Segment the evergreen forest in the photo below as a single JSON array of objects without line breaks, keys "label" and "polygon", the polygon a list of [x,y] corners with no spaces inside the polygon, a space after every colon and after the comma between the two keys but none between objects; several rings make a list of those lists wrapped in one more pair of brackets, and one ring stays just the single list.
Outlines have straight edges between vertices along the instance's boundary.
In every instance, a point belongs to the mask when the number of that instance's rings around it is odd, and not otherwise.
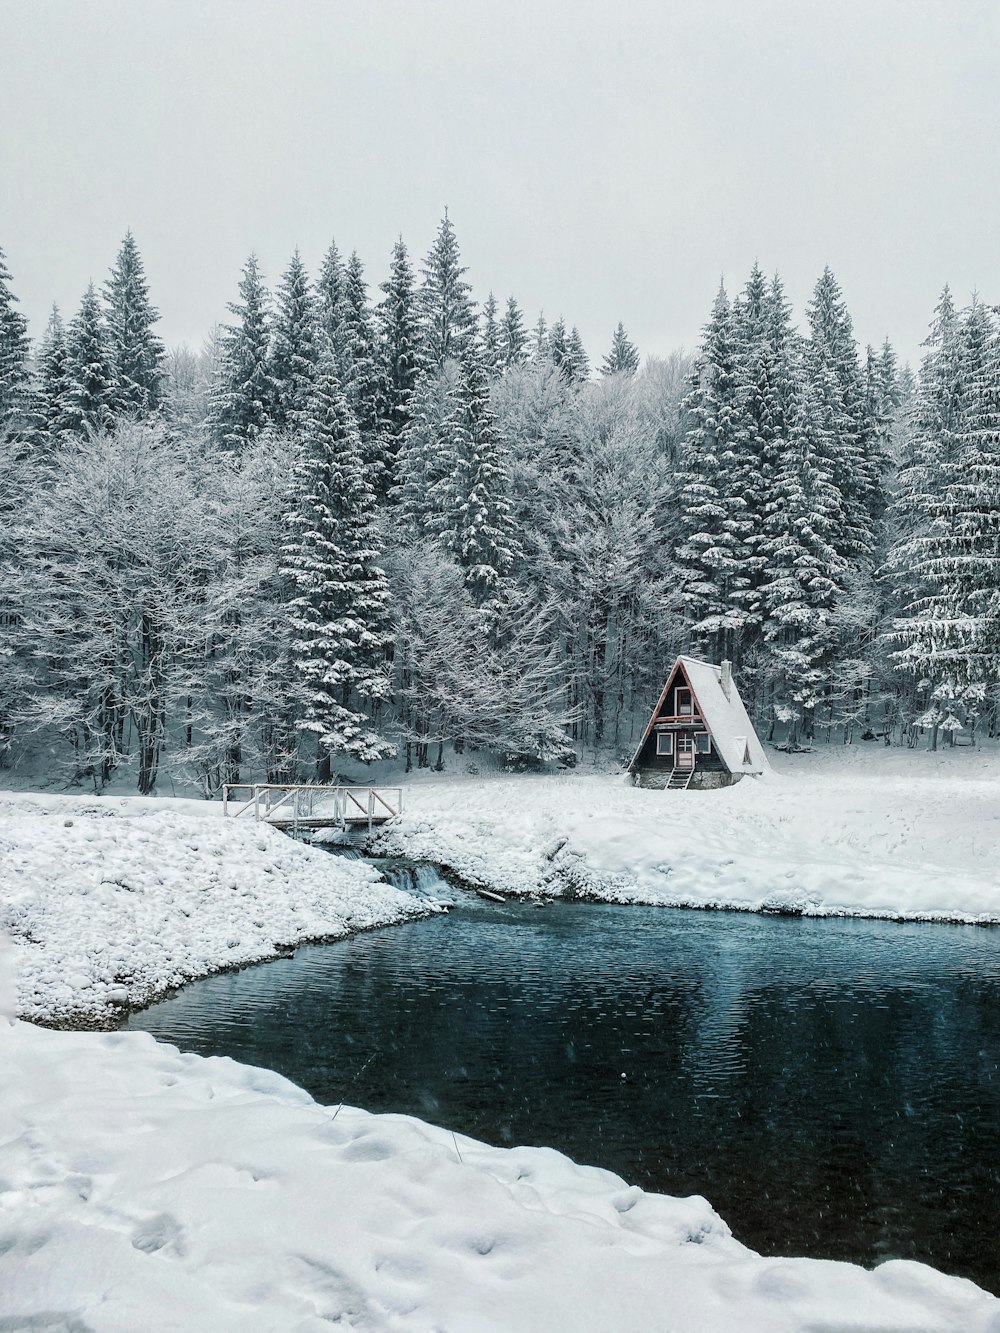
[{"label": "evergreen forest", "polygon": [[476,300],[447,214],[421,263],[399,239],[377,284],[333,242],[314,274],[296,252],[271,288],[254,255],[245,264],[225,319],[199,350],[165,347],[138,244],[128,233],[102,287],[89,286],[70,319],[54,308],[43,335],[33,343],[0,251],[0,767],[98,791],[124,779],[144,793],[194,781],[210,796],[225,782],[332,780],[376,763],[474,773],[485,755],[511,769],[628,759],[676,653],[729,661],[762,738],[788,748],[858,742],[939,746],[996,734],[1000,679],[1000,317],[978,298],[961,308],[946,287],[932,313],[918,373],[899,365],[891,344],[860,349],[837,277],[826,268],[798,319],[778,278],[755,266],[740,289],[715,294],[695,353],[643,358],[621,323],[593,362],[567,319],[529,318],[514,296]]}]

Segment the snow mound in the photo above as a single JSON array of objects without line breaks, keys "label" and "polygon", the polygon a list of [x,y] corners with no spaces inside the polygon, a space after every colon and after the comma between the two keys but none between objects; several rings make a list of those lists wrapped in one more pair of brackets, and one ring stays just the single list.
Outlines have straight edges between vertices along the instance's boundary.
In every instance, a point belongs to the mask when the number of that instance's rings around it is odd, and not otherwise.
[{"label": "snow mound", "polygon": [[19,963],[19,1011],[23,1016],[57,1022],[108,1023],[123,1006],[142,1005],[161,992],[196,977],[265,958],[307,939],[331,938],[421,915],[434,908],[382,882],[377,871],[363,861],[344,860],[305,846],[267,826],[221,818],[220,807],[190,802],[154,802],[13,797],[0,801],[0,928],[16,938]]},{"label": "snow mound", "polygon": [[195,1329],[224,1333],[316,1333],[331,1326],[422,1333],[434,1328],[459,1333],[613,1333],[671,1328],[679,1333],[789,1333],[793,1330],[922,1333],[1000,1333],[1000,1302],[970,1283],[911,1262],[888,1262],[871,1272],[848,1264],[802,1259],[763,1259],[737,1242],[705,1200],[647,1195],[606,1171],[580,1166],[550,1149],[495,1149],[406,1117],[372,1115],[349,1107],[323,1108],[279,1076],[222,1059],[183,1055],[143,1034],[60,1033],[17,1023],[0,1028],[0,1140],[5,1144],[0,1185],[0,1327],[120,1332]]}]

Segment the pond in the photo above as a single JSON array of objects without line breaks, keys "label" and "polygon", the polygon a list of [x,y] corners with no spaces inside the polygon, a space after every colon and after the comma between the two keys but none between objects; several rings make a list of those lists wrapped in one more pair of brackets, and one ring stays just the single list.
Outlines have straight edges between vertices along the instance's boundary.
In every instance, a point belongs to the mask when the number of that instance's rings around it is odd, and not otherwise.
[{"label": "pond", "polygon": [[327,945],[301,947],[293,957],[195,983],[124,1024],[201,1054],[223,1054],[278,1070],[325,1102],[413,1114],[492,1143],[554,1145],[578,1161],[608,1168],[651,1191],[705,1194],[743,1242],[767,1254],[808,1255],[873,1263],[889,1257],[916,1258],[1000,1292],[1000,934],[990,929],[833,919],[822,920],[573,904],[468,904],[448,914]]}]

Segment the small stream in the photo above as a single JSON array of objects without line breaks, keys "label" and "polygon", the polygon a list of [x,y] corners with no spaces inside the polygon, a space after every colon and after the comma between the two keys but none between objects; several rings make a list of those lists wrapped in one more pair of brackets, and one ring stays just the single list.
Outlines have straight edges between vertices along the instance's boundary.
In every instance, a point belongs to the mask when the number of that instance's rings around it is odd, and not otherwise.
[{"label": "small stream", "polygon": [[917,1258],[1000,1293],[1000,932],[972,927],[793,918],[572,904],[489,904],[442,884],[432,870],[400,866],[394,881],[458,905],[445,914],[329,945],[301,947],[293,957],[197,982],[124,1024],[202,1054],[222,1054],[279,1070],[327,1104],[344,1100],[376,1111],[408,1112],[499,1145],[520,1143],[556,1146],[581,1162],[604,1166],[649,1190],[707,1196],[742,1241],[767,1254],[801,1254],[871,1263],[890,1257]]}]

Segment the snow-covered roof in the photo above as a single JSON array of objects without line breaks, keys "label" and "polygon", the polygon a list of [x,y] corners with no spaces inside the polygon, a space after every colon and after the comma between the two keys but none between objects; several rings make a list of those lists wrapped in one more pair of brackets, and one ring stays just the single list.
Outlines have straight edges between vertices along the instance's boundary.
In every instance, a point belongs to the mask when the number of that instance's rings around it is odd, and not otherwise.
[{"label": "snow-covered roof", "polygon": [[[683,666],[697,701],[698,707],[718,751],[731,772],[757,773],[769,771],[770,764],[757,736],[734,681],[730,683],[728,700],[721,685],[721,667],[683,655],[678,660]],[[744,762],[748,753],[750,762]]]},{"label": "snow-covered roof", "polygon": [[[682,665],[697,702],[697,707],[711,735],[717,751],[732,773],[762,773],[770,770],[770,764],[747,713],[735,683],[731,678],[728,699],[722,688],[720,666],[683,655],[678,658],[667,679],[668,686],[678,664]],[[662,702],[662,696],[629,767],[636,764]]]}]

